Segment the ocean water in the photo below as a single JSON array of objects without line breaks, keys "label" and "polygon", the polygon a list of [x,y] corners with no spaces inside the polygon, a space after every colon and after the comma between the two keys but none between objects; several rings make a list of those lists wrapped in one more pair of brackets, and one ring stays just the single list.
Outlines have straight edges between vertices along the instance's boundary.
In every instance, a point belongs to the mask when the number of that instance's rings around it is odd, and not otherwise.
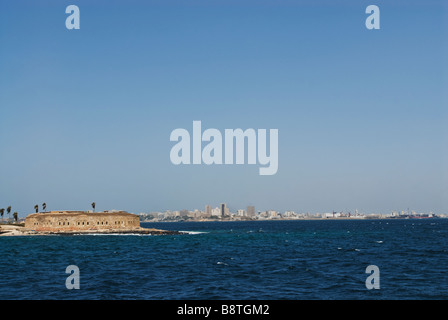
[{"label": "ocean water", "polygon": [[[448,299],[448,219],[409,219],[405,220],[376,220],[217,222],[145,223],[141,226],[173,230],[190,231],[190,234],[169,236],[123,235],[38,236],[0,237],[0,299],[164,299],[168,300],[187,299],[216,300],[221,299],[294,299]],[[65,285],[68,275],[65,271],[68,265],[76,265],[79,269],[80,289],[68,290]],[[375,264],[379,269],[380,289],[367,290],[365,283],[368,276],[366,267]]]}]

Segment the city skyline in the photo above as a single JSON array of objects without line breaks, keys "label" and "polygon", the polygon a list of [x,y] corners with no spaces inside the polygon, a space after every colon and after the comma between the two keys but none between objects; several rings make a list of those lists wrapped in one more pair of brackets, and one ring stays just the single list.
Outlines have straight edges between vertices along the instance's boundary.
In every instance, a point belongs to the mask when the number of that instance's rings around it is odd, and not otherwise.
[{"label": "city skyline", "polygon": [[[418,212],[448,213],[448,128],[447,63],[448,49],[447,2],[440,0],[425,3],[393,1],[378,3],[381,10],[381,30],[368,30],[365,25],[367,1],[345,1],[339,4],[326,0],[308,1],[197,1],[191,2],[132,1],[132,5],[121,3],[77,1],[81,18],[80,30],[67,30],[65,4],[52,0],[43,5],[33,0],[1,1],[0,8],[0,149],[0,208],[11,206],[22,217],[33,212],[34,205],[46,202],[50,209],[88,209],[94,200],[99,210],[121,209],[133,212],[158,211],[176,208],[204,208],[205,202],[218,204],[225,200],[229,208],[241,208],[251,204],[259,208],[316,212],[357,209],[361,212],[388,212],[410,208]],[[278,170],[273,176],[259,176],[259,165],[237,164],[208,165],[204,164],[174,165],[170,160],[170,133],[177,128],[191,128],[193,121],[200,121],[204,129],[213,128],[224,134],[225,129],[278,129]]]},{"label": "city skyline", "polygon": [[184,219],[194,221],[227,221],[250,220],[291,220],[329,218],[336,219],[354,219],[377,218],[448,218],[448,214],[436,214],[432,212],[417,212],[408,208],[407,210],[395,210],[389,213],[382,213],[378,212],[372,213],[359,212],[356,208],[354,211],[346,211],[316,212],[312,213],[308,212],[297,212],[293,210],[289,210],[282,212],[275,210],[264,210],[256,211],[254,206],[247,206],[246,209],[238,209],[230,210],[224,202],[213,208],[209,205],[206,205],[204,210],[195,209],[191,210],[184,209],[180,210],[167,210],[163,212],[156,211],[144,213],[139,213],[141,221],[145,222],[158,221],[184,221]]},{"label": "city skyline", "polygon": [[[17,213],[18,219],[22,219],[30,214],[40,212],[78,211],[93,212],[117,212],[126,211],[141,215],[147,215],[153,213],[174,213],[178,216],[196,212],[218,218],[233,216],[241,216],[254,218],[259,216],[263,213],[275,212],[281,216],[290,213],[294,215],[309,216],[316,216],[332,214],[337,214],[350,217],[350,215],[354,216],[379,215],[383,216],[396,215],[415,215],[432,214],[443,217],[448,216],[448,212],[437,212],[433,210],[425,211],[420,211],[410,208],[398,208],[388,211],[368,211],[358,210],[357,208],[347,209],[336,208],[319,211],[302,210],[295,208],[291,208],[280,210],[274,207],[262,208],[258,208],[253,205],[248,205],[244,207],[233,206],[229,207],[227,203],[221,202],[215,206],[208,204],[205,205],[203,210],[198,207],[190,208],[185,207],[179,208],[162,209],[156,210],[151,209],[140,211],[134,211],[123,208],[100,208],[100,210],[96,210],[96,203],[94,202],[84,208],[61,208],[47,207],[47,203],[33,205],[33,211],[18,213],[16,209],[8,206],[10,213],[5,212],[6,208],[3,207],[4,219],[9,220],[11,212]],[[2,207],[0,204],[0,211]]]}]

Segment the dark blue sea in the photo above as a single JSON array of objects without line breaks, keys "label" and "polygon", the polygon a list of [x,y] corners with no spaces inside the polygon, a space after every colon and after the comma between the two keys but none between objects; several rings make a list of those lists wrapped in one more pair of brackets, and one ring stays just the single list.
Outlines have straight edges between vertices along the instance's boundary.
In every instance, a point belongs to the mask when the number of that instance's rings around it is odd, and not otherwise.
[{"label": "dark blue sea", "polygon": [[[168,300],[187,299],[215,300],[220,299],[294,299],[448,299],[448,219],[370,220],[219,222],[142,223],[142,226],[169,230],[192,231],[191,234],[160,236],[138,235],[101,235],[0,237],[0,299],[121,299],[164,299]],[[79,289],[66,289],[66,267],[75,264],[79,269]],[[379,268],[379,289],[366,289],[366,280],[369,275],[365,270],[370,264]]]}]

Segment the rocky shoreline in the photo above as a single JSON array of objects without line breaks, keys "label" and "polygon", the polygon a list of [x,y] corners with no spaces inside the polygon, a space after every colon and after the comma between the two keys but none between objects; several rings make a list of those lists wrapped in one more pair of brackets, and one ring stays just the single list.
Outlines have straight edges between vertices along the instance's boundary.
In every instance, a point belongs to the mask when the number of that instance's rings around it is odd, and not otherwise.
[{"label": "rocky shoreline", "polygon": [[186,233],[179,231],[164,230],[151,228],[122,229],[93,230],[71,231],[60,231],[56,232],[52,231],[39,231],[31,230],[22,226],[14,225],[2,225],[0,228],[0,236],[17,236],[40,235],[64,235],[68,236],[73,235],[95,235],[99,234],[104,235],[122,235],[126,234],[130,235],[134,234],[149,235],[181,235]]}]

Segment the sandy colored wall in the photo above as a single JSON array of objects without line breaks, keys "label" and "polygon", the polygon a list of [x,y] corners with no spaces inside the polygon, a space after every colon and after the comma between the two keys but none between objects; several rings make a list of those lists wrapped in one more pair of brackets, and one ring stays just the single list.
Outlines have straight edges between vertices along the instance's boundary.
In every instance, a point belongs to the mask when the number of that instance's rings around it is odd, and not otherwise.
[{"label": "sandy colored wall", "polygon": [[116,213],[104,214],[87,213],[73,214],[55,214],[37,213],[27,217],[25,221],[25,227],[37,231],[66,231],[89,230],[96,230],[115,229],[119,230],[126,229],[132,229],[139,228],[140,224],[138,216],[129,213],[123,214]]}]

